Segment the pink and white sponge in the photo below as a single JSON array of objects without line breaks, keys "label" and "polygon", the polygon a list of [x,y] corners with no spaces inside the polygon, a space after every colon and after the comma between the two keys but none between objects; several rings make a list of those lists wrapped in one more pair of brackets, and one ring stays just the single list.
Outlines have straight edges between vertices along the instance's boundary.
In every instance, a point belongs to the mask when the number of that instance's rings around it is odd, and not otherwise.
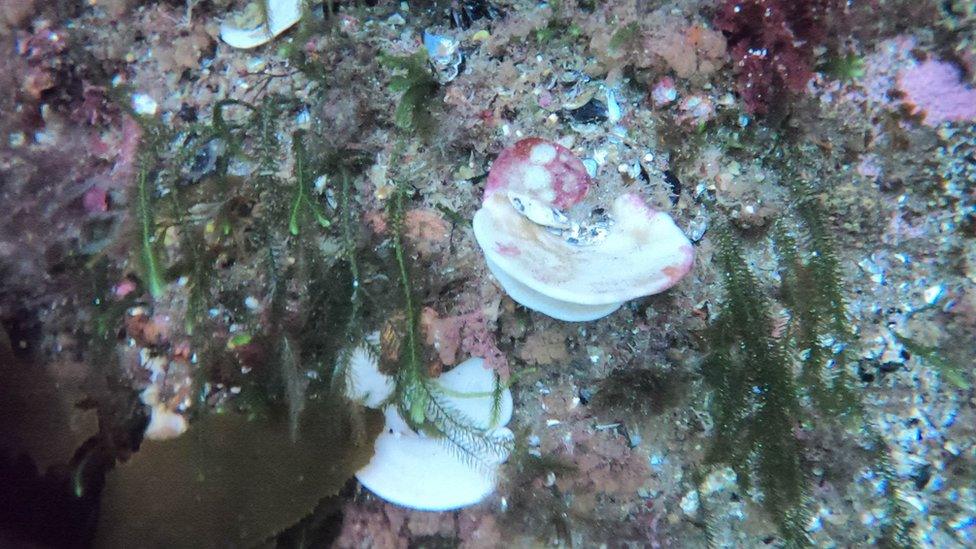
[{"label": "pink and white sponge", "polygon": [[691,243],[668,215],[647,206],[637,194],[625,193],[617,197],[608,208],[597,208],[587,212],[580,204],[590,187],[590,178],[583,163],[564,146],[538,138],[527,138],[504,150],[494,162],[488,177],[482,205],[472,220],[475,237],[484,253],[488,267],[501,285],[514,300],[526,307],[564,321],[589,321],[608,315],[629,300],[662,292],[675,284],[690,271],[695,256]]}]

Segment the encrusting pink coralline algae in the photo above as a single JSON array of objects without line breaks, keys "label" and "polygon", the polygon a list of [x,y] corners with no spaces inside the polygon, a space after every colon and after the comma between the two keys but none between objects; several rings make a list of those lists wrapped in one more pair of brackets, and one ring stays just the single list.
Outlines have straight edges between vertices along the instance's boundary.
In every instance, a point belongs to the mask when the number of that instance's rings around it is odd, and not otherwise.
[{"label": "encrusting pink coralline algae", "polygon": [[897,87],[905,96],[905,102],[914,112],[922,114],[924,125],[937,126],[945,122],[962,122],[976,120],[976,91],[961,82],[959,70],[951,64],[943,61],[928,60],[918,65],[900,72],[897,79]]}]

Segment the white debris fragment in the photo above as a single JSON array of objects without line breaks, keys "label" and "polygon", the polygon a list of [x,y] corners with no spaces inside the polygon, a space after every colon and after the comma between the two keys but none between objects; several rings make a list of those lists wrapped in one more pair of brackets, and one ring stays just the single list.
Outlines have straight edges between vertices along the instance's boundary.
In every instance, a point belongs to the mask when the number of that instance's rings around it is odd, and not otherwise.
[{"label": "white debris fragment", "polygon": [[684,514],[687,516],[693,517],[697,515],[700,504],[698,490],[689,490],[682,498],[680,502],[680,506]]},{"label": "white debris fragment", "polygon": [[931,286],[924,291],[923,295],[925,302],[929,305],[933,305],[937,303],[941,298],[944,294],[945,290],[945,286],[940,284],[938,285]]},{"label": "white debris fragment", "polygon": [[[223,41],[233,47],[243,49],[253,48],[266,43],[283,33],[299,21],[302,14],[302,5],[301,0],[256,0],[266,2],[264,11],[258,3],[251,3],[243,13],[223,22],[220,27],[220,36]],[[266,21],[262,15],[267,14]]]},{"label": "white debris fragment", "polygon": [[135,93],[131,99],[131,105],[136,114],[150,116],[154,116],[158,110],[158,103],[153,98],[146,94],[142,93]]}]

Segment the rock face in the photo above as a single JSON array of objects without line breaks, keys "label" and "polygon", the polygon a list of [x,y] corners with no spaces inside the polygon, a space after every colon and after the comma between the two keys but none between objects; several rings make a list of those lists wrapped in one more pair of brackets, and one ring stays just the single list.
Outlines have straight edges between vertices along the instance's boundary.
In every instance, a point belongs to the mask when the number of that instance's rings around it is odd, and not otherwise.
[{"label": "rock face", "polygon": [[580,212],[577,206],[586,194],[590,183],[584,164],[565,147],[537,138],[528,138],[503,151],[495,162],[489,176],[481,209],[475,215],[473,225],[475,236],[485,255],[488,267],[502,286],[514,300],[529,308],[561,320],[572,321],[593,320],[610,314],[628,300],[661,292],[676,284],[691,268],[695,254],[690,242],[667,214],[650,208],[637,194],[626,193],[616,198],[608,209],[598,208],[590,212]]}]

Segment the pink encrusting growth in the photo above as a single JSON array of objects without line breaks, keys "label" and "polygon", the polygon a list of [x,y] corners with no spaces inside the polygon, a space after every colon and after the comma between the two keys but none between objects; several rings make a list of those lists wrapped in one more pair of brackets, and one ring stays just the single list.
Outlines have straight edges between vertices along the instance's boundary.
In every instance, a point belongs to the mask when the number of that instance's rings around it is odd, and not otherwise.
[{"label": "pink encrusting growth", "polygon": [[478,310],[464,314],[442,317],[432,308],[426,306],[421,312],[421,326],[426,338],[426,342],[437,350],[440,361],[447,366],[456,364],[459,351],[467,356],[483,357],[485,367],[494,370],[504,381],[510,377],[510,369],[507,359],[498,347],[492,328],[483,310]]},{"label": "pink encrusting growth", "polygon": [[473,220],[474,233],[485,254],[487,265],[501,285],[514,300],[525,306],[562,320],[575,321],[593,320],[611,313],[628,300],[661,292],[674,285],[691,270],[694,256],[692,245],[668,215],[650,207],[635,192],[619,195],[607,208],[584,213],[579,203],[589,188],[589,179],[582,164],[568,149],[538,138],[530,138],[517,143],[502,153],[492,167],[482,206]]},{"label": "pink encrusting growth", "polygon": [[677,90],[674,81],[669,77],[663,77],[654,86],[651,93],[651,98],[655,107],[660,107],[668,105],[677,99]]},{"label": "pink encrusting growth", "polygon": [[517,245],[508,245],[500,243],[496,245],[496,250],[500,255],[509,256],[518,256],[521,252]]},{"label": "pink encrusting growth", "polygon": [[94,186],[83,194],[83,205],[86,211],[92,213],[97,213],[106,212],[108,209],[108,196],[106,190],[103,188],[98,186]]},{"label": "pink encrusting growth", "polygon": [[897,79],[897,87],[904,95],[906,104],[915,111],[922,114],[924,123],[929,126],[937,126],[945,122],[963,122],[976,120],[976,90],[963,84],[960,79],[960,71],[953,65],[945,62],[930,60],[900,72]]},{"label": "pink encrusting growth", "polygon": [[516,190],[554,205],[559,208],[568,208],[579,202],[586,194],[589,184],[589,177],[584,165],[573,153],[561,145],[538,138],[528,138],[520,141],[500,154],[494,163],[488,177],[484,195],[485,199],[498,191]]}]

